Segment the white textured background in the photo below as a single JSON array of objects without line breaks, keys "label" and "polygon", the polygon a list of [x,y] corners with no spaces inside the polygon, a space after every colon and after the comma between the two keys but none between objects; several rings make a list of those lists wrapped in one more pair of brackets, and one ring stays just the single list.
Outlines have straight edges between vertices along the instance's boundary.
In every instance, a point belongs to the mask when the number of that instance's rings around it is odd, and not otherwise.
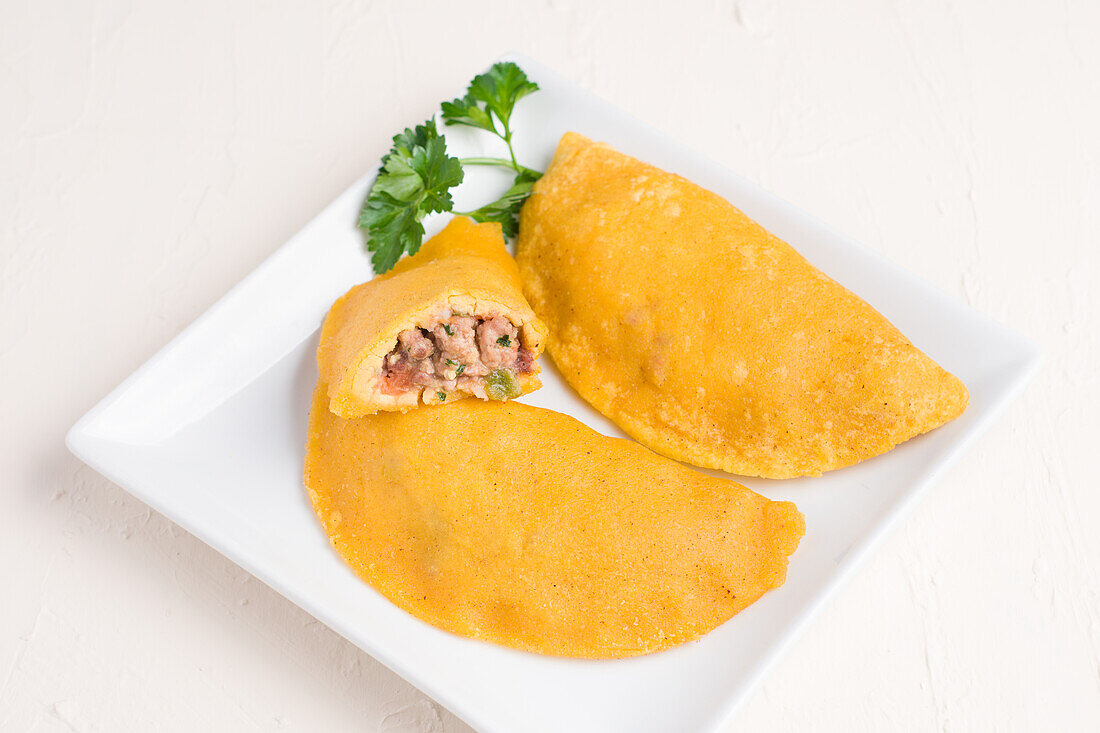
[{"label": "white textured background", "polygon": [[530,54],[677,139],[696,147],[1038,342],[1048,358],[1039,379],[926,499],[795,645],[736,720],[736,730],[1097,730],[1100,726],[1100,338],[1100,4],[1089,0],[1034,2],[760,2],[468,2],[78,2],[2,0],[0,24],[0,731],[468,731],[462,722],[245,573],[72,458],[62,445],[64,431],[86,410],[376,162],[395,130],[420,120],[505,50]]}]

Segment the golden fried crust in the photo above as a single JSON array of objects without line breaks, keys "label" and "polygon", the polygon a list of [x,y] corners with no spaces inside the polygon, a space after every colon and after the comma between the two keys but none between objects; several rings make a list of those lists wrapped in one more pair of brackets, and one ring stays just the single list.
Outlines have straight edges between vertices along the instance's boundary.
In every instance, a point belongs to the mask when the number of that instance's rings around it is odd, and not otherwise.
[{"label": "golden fried crust", "polygon": [[428,623],[460,635],[543,654],[593,658],[617,658],[658,651],[701,636],[785,581],[787,562],[804,532],[803,517],[790,502],[773,502],[732,481],[710,477],[663,458],[631,441],[601,436],[569,416],[517,403],[486,403],[475,400],[345,421],[329,412],[326,386],[319,383],[313,399],[304,478],[314,507],[336,550],[357,574],[395,604]]},{"label": "golden fried crust", "polygon": [[[409,328],[426,326],[442,312],[456,311],[479,317],[506,316],[519,328],[521,342],[537,356],[542,352],[547,328],[535,315],[522,294],[516,265],[505,248],[499,224],[476,224],[466,217],[455,217],[441,232],[423,245],[417,254],[400,260],[391,271],[354,287],[333,305],[323,325],[317,356],[321,380],[329,384],[330,410],[343,417],[354,417],[379,411],[406,411],[420,402],[416,391],[402,398],[384,394],[379,390],[384,358],[395,347],[398,334]],[[538,367],[533,372],[516,376],[522,394],[539,388]]]},{"label": "golden fried crust", "polygon": [[738,474],[778,478],[817,474],[870,458],[960,415],[969,397],[963,384],[917,349],[877,311],[816,268],[721,197],[685,180],[571,132],[563,136],[553,162],[522,210],[517,259],[530,303],[551,328],[548,350],[566,379],[583,397],[632,436],[659,453],[698,465]]}]

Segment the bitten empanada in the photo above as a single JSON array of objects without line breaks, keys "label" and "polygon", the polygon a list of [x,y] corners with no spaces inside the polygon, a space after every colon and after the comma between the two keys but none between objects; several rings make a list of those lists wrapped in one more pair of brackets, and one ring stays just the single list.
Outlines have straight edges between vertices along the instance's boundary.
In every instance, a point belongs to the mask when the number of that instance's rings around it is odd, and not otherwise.
[{"label": "bitten empanada", "polygon": [[349,418],[382,411],[405,411],[420,404],[435,404],[472,396],[503,401],[539,388],[537,360],[547,332],[522,295],[517,269],[505,247],[499,223],[477,224],[464,217],[456,217],[437,235],[425,243],[415,255],[401,259],[391,271],[356,286],[334,303],[323,325],[317,357],[322,380],[328,384],[329,408],[338,415]]}]

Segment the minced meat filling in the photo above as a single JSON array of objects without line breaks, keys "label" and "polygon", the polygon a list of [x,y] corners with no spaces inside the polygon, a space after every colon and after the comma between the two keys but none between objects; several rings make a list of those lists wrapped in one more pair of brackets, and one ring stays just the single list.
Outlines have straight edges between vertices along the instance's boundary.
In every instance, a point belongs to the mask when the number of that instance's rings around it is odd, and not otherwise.
[{"label": "minced meat filling", "polygon": [[428,388],[444,395],[451,391],[462,390],[483,398],[490,397],[497,399],[508,396],[509,385],[515,386],[514,374],[531,373],[534,365],[534,354],[520,345],[518,329],[507,318],[500,316],[485,319],[462,315],[454,315],[435,324],[430,329],[416,328],[399,333],[397,345],[384,359],[382,391],[387,394],[400,394],[417,388]]}]

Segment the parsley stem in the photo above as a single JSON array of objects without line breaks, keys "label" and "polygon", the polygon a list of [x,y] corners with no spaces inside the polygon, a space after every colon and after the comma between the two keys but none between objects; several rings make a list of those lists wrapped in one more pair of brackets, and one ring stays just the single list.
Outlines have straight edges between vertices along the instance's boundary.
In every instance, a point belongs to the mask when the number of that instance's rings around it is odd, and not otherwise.
[{"label": "parsley stem", "polygon": [[459,162],[465,165],[500,166],[508,168],[520,173],[525,173],[536,178],[542,176],[541,172],[535,170],[519,164],[514,160],[509,160],[504,158],[486,157],[471,157],[469,158],[461,158]]},{"label": "parsley stem", "polygon": [[513,166],[519,173],[519,169],[518,165],[511,141],[512,134],[506,122],[504,124],[505,130],[505,134],[501,136],[508,148]]},{"label": "parsley stem", "polygon": [[516,164],[512,161],[503,158],[485,157],[471,157],[469,158],[461,158],[460,161],[463,165],[482,165],[491,166],[489,165],[502,166],[516,170]]}]

